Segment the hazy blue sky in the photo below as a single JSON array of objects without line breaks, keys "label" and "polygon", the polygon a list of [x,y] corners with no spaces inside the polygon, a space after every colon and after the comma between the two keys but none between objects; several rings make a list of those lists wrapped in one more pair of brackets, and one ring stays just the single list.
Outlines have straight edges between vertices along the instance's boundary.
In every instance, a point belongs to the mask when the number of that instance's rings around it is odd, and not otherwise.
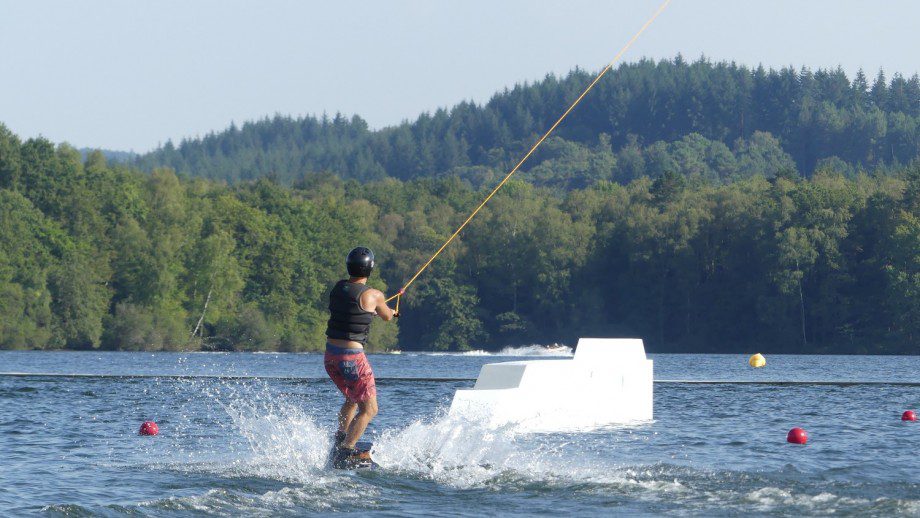
[{"label": "hazy blue sky", "polygon": [[[493,92],[520,81],[539,79],[549,72],[564,73],[577,65],[594,71],[605,64],[658,5],[658,1],[569,0],[345,1],[86,1],[0,0],[0,121],[25,138],[38,135],[75,145],[145,151],[170,138],[177,140],[271,114],[358,113],[376,128],[467,99],[486,101]],[[879,68],[908,75],[920,70],[920,1],[716,0],[673,0],[671,6],[624,58],[632,62],[640,57],[707,56],[751,65],[840,67],[851,73],[862,66],[873,77]]]}]

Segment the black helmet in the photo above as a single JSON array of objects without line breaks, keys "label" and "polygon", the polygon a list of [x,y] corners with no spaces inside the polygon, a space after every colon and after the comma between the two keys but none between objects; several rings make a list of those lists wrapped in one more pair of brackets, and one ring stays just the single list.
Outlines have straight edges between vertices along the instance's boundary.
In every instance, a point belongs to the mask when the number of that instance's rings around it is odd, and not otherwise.
[{"label": "black helmet", "polygon": [[369,277],[375,265],[375,259],[373,251],[366,247],[355,247],[348,255],[346,259],[347,272],[353,277]]}]

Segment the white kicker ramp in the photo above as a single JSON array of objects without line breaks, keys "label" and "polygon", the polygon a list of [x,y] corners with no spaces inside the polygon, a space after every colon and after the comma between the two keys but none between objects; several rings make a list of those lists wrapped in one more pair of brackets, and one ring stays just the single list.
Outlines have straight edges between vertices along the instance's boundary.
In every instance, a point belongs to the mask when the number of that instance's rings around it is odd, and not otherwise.
[{"label": "white kicker ramp", "polygon": [[511,424],[524,431],[575,431],[604,426],[651,420],[653,415],[653,361],[647,359],[642,339],[580,338],[573,359],[517,361],[487,364],[482,367],[473,390],[456,390],[449,415],[487,421],[492,426]]}]

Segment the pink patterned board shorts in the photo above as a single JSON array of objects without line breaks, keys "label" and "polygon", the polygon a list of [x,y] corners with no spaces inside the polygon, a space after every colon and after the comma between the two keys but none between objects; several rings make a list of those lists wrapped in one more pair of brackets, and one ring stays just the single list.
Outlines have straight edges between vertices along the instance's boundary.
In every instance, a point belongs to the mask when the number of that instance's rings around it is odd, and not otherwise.
[{"label": "pink patterned board shorts", "polygon": [[370,364],[362,350],[342,348],[327,343],[324,359],[324,365],[327,373],[337,387],[349,401],[356,403],[364,402],[376,396],[376,388],[375,379]]}]

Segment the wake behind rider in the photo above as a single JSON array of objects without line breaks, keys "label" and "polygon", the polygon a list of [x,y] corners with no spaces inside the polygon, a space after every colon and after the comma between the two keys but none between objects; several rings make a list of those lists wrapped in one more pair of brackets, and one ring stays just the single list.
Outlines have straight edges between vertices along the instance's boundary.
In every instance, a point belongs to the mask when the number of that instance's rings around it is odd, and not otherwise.
[{"label": "wake behind rider", "polygon": [[374,375],[364,352],[371,323],[375,315],[388,322],[399,314],[387,306],[384,294],[378,290],[368,287],[366,283],[375,265],[374,253],[367,247],[356,247],[348,255],[345,262],[350,279],[338,281],[330,293],[329,309],[330,315],[326,331],[327,341],[324,363],[327,373],[346,399],[338,414],[338,430],[335,437],[335,448],[331,460],[334,468],[347,468],[359,459],[355,446],[378,410]]}]

